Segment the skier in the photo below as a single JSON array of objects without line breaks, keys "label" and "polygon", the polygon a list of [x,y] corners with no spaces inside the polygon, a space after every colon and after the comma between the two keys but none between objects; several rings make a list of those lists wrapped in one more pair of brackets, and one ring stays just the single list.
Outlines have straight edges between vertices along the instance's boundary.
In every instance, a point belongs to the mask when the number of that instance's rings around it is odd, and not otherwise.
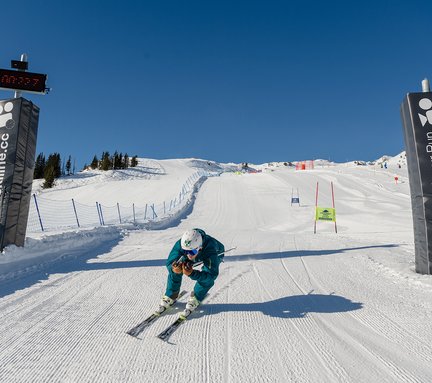
[{"label": "skier", "polygon": [[[183,275],[185,275],[196,281],[193,291],[186,305],[185,311],[181,315],[186,317],[197,308],[215,282],[219,273],[219,264],[221,263],[225,249],[223,244],[200,229],[196,228],[191,230],[186,231],[173,247],[170,253],[166,264],[168,271],[168,277],[166,290],[165,294],[162,298],[158,312],[162,313],[174,303],[179,294]],[[193,265],[202,261],[203,265],[201,270],[194,270]]]}]

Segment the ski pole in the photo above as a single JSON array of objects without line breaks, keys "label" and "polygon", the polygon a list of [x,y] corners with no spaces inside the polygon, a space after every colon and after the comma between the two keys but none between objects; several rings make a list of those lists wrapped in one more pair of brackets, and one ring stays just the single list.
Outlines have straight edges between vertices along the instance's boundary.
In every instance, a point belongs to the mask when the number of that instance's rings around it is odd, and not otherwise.
[{"label": "ski pole", "polygon": [[225,250],[225,251],[218,254],[219,255],[221,255],[230,251],[237,249],[236,245],[235,247],[229,248],[231,249]]},{"label": "ski pole", "polygon": [[[219,256],[228,252],[236,249],[238,247],[233,247],[229,249],[219,253],[216,255]],[[178,263],[182,263],[186,261],[187,259],[187,257],[186,256],[182,256],[177,262]],[[203,263],[202,261],[193,265],[193,267],[201,265]]]},{"label": "ski pole", "polygon": [[[237,248],[238,247],[233,247],[229,249],[224,251],[225,252],[218,253],[217,256],[219,256],[233,250]],[[202,260],[201,262],[199,262],[195,264],[193,264],[193,268],[196,268],[194,267],[199,266],[204,263],[203,262]]]}]

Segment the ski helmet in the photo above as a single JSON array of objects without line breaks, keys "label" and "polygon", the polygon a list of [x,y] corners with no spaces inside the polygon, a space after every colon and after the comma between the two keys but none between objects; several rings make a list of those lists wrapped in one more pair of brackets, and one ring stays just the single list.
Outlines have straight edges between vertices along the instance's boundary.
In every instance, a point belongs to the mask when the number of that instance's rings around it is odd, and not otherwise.
[{"label": "ski helmet", "polygon": [[203,240],[201,235],[199,231],[195,229],[194,229],[186,231],[182,236],[181,241],[181,246],[183,250],[191,250],[196,249],[200,247],[202,247]]}]

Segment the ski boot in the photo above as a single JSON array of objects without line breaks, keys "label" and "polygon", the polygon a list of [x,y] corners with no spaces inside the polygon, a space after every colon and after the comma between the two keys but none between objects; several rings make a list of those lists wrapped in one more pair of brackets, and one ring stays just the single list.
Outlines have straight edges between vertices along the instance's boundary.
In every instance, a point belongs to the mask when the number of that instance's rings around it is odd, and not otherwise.
[{"label": "ski boot", "polygon": [[185,310],[181,313],[179,315],[180,318],[185,319],[194,311],[195,311],[198,306],[200,305],[200,301],[193,295],[191,295],[186,305]]},{"label": "ski boot", "polygon": [[159,315],[166,311],[168,309],[174,304],[176,300],[165,295],[161,298],[158,309],[154,312]]}]

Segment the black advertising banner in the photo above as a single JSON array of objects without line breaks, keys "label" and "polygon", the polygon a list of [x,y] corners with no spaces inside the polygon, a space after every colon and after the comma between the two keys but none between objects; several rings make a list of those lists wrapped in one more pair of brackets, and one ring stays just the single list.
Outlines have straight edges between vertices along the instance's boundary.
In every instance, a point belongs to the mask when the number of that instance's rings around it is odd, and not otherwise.
[{"label": "black advertising banner", "polygon": [[422,93],[409,93],[402,103],[401,112],[404,128],[404,133],[411,197],[414,232],[415,252],[415,262],[416,272],[423,274],[432,274],[432,93],[428,92]]},{"label": "black advertising banner", "polygon": [[23,247],[25,238],[30,202],[34,168],[39,114],[39,108],[29,101],[23,98],[0,101],[0,223],[0,250],[11,243]]}]

